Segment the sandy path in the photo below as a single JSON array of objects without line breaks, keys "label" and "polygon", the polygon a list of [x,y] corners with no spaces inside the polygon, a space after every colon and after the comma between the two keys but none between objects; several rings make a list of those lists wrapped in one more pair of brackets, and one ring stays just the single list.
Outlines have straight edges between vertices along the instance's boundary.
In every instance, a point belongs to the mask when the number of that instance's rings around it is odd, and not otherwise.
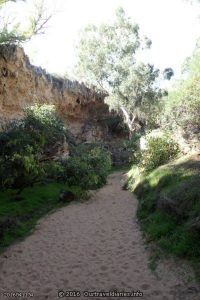
[{"label": "sandy path", "polygon": [[[9,248],[0,258],[0,292],[23,291],[34,293],[33,297],[28,299],[58,299],[58,290],[77,290],[82,292],[87,290],[106,291],[113,289],[129,291],[140,291],[145,294],[141,299],[155,300],[200,299],[200,295],[197,290],[197,286],[192,278],[191,283],[186,283],[183,278],[184,270],[174,268],[173,263],[167,262],[160,267],[158,279],[148,268],[148,252],[145,248],[135,217],[137,202],[129,192],[121,189],[122,173],[115,173],[109,177],[108,184],[97,192],[93,198],[83,203],[73,203],[48,216],[41,221],[35,233],[19,243]],[[84,297],[82,293],[81,299],[123,299],[115,297],[93,298]],[[18,296],[13,299],[23,299]],[[1,299],[6,299],[1,294]]]}]

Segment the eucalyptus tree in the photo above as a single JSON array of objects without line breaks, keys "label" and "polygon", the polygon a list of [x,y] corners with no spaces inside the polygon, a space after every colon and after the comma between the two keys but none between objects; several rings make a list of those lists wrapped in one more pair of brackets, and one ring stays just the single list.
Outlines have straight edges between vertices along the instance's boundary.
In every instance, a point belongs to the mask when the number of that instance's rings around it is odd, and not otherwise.
[{"label": "eucalyptus tree", "polygon": [[81,33],[80,40],[77,48],[78,58],[76,69],[76,75],[91,85],[95,85],[100,89],[105,90],[109,96],[107,100],[110,106],[121,112],[128,127],[131,135],[138,127],[141,119],[147,119],[147,115],[151,112],[151,108],[159,99],[161,92],[155,80],[159,77],[159,70],[155,69],[153,65],[142,63],[139,58],[142,52],[151,47],[151,41],[146,37],[141,37],[138,24],[134,23],[130,18],[126,16],[125,11],[120,7],[116,12],[115,20],[110,24],[101,24],[100,26],[90,25],[85,28]]}]

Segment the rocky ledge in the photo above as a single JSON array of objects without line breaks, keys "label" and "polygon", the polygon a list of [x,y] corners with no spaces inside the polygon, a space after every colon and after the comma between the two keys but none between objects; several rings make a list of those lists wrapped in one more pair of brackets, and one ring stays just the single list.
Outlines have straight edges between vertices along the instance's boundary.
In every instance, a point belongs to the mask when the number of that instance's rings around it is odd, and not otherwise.
[{"label": "rocky ledge", "polygon": [[[82,136],[84,132],[84,140],[92,140],[101,139],[106,136],[106,129],[98,124],[97,120],[109,115],[109,107],[103,102],[107,95],[103,92],[98,92],[85,86],[83,83],[66,79],[57,78],[48,73],[42,68],[31,65],[29,59],[22,48],[16,45],[0,45],[0,124],[13,119],[18,119],[23,117],[23,108],[34,103],[43,104],[54,104],[63,121],[68,124],[68,127],[75,136]],[[88,128],[89,132],[84,131]]]}]

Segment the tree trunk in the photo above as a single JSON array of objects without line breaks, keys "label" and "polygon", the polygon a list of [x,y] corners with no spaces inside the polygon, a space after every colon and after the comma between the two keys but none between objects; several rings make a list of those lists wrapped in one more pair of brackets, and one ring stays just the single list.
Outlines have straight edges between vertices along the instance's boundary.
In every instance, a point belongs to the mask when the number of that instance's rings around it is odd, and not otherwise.
[{"label": "tree trunk", "polygon": [[125,122],[127,125],[129,129],[129,139],[130,141],[135,130],[134,126],[133,125],[136,117],[135,114],[132,118],[132,120],[130,117],[128,113],[125,108],[121,106],[120,108],[124,116]]}]

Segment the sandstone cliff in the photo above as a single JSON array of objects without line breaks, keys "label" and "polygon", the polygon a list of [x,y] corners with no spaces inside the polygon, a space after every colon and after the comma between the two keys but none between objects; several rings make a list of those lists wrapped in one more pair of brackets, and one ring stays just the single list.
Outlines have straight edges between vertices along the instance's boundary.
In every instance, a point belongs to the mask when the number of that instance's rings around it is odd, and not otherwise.
[{"label": "sandstone cliff", "polygon": [[98,93],[75,81],[59,79],[46,73],[42,68],[31,65],[28,58],[25,54],[22,48],[15,45],[0,45],[0,122],[1,124],[12,119],[18,119],[23,117],[23,108],[34,103],[41,103],[54,104],[59,114],[77,139],[81,141],[95,141],[106,138],[107,134],[107,128],[98,122],[99,118],[109,115],[109,111],[108,106],[103,102],[106,95],[102,93]]}]

